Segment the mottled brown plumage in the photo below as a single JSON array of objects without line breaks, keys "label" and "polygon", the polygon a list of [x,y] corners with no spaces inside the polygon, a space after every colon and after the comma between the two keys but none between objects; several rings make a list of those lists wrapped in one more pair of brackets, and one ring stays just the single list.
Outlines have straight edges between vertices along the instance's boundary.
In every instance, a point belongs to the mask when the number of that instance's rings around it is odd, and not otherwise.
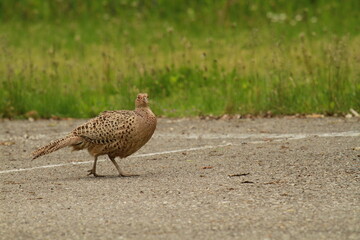
[{"label": "mottled brown plumage", "polygon": [[45,146],[40,148],[32,153],[33,160],[67,146],[73,147],[73,150],[78,150],[87,149],[91,155],[95,157],[93,168],[89,171],[89,175],[99,176],[96,172],[96,165],[98,156],[103,155],[107,155],[118,170],[120,176],[133,176],[133,175],[122,172],[115,160],[115,157],[125,158],[140,149],[150,139],[154,132],[156,127],[156,117],[148,106],[148,98],[147,94],[138,94],[135,103],[136,107],[135,110],[106,111],[101,113],[98,117],[92,119],[76,128],[65,137],[54,141]]}]

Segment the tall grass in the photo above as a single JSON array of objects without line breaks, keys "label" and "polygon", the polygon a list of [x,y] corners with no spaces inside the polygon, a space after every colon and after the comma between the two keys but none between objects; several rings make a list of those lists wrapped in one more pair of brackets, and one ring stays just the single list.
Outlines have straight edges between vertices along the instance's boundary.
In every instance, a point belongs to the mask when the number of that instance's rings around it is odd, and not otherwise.
[{"label": "tall grass", "polygon": [[315,112],[327,114],[344,113],[351,108],[360,110],[360,40],[358,22],[360,4],[356,1],[300,1],[240,1],[146,1],[41,1],[33,0],[15,1],[5,0],[0,2],[0,111],[0,117],[21,117],[34,110],[41,117],[57,116],[90,117],[103,110],[133,108],[133,101],[138,92],[148,92],[153,99],[152,106],[157,115],[174,116],[188,116],[206,114],[260,114],[270,111],[276,114],[310,113]]}]

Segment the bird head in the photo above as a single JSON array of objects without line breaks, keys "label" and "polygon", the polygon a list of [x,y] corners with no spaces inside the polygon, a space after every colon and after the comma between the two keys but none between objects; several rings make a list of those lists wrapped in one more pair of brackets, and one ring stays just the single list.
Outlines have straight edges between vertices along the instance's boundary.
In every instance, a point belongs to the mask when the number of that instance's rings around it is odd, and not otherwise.
[{"label": "bird head", "polygon": [[146,93],[139,93],[137,96],[137,97],[135,101],[136,108],[141,108],[148,107],[148,94]]}]

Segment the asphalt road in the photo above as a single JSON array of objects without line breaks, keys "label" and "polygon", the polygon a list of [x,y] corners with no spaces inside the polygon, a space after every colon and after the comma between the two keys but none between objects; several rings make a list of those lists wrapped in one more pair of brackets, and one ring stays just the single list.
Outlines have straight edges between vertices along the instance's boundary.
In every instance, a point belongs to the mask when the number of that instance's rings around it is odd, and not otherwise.
[{"label": "asphalt road", "polygon": [[31,151],[53,139],[63,136],[85,120],[47,121],[0,121],[0,128],[0,209],[0,239],[263,239],[360,239],[360,119],[324,118],[309,119],[287,118],[266,119],[203,120],[191,119],[160,119],[154,137],[137,153],[129,158],[117,161],[124,171],[141,174],[139,177],[121,178],[116,176],[116,170],[110,161],[102,157],[97,170],[108,177],[96,178],[86,175],[92,164],[93,159],[86,151],[76,152],[64,149],[32,161],[28,158]]}]

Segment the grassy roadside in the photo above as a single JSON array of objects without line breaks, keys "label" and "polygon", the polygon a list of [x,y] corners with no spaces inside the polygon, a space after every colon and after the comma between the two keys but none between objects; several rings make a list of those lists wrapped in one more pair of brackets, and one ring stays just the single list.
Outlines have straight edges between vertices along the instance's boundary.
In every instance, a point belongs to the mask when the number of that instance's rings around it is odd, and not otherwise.
[{"label": "grassy roadside", "polygon": [[[227,13],[223,18],[215,3],[198,13],[195,6],[185,9],[186,20],[182,14],[171,17],[160,17],[160,13],[151,15],[153,9],[135,6],[133,10],[138,16],[112,16],[98,6],[93,6],[95,12],[101,12],[100,17],[83,16],[66,20],[58,16],[45,20],[33,17],[27,22],[22,18],[3,19],[0,29],[0,117],[21,117],[30,111],[36,111],[41,118],[53,115],[76,117],[92,117],[102,110],[133,108],[133,100],[138,92],[148,92],[153,100],[152,107],[156,114],[167,116],[188,116],[204,114],[260,114],[271,110],[274,114],[317,113],[331,114],[347,112],[351,108],[360,110],[360,39],[354,19],[357,15],[349,5],[338,6],[337,16],[329,7],[338,1],[321,2],[313,8],[286,5],[278,9],[261,9],[235,20],[236,14]],[[216,18],[209,17],[212,10],[218,14]],[[350,11],[347,18],[343,19],[345,10]]]}]

